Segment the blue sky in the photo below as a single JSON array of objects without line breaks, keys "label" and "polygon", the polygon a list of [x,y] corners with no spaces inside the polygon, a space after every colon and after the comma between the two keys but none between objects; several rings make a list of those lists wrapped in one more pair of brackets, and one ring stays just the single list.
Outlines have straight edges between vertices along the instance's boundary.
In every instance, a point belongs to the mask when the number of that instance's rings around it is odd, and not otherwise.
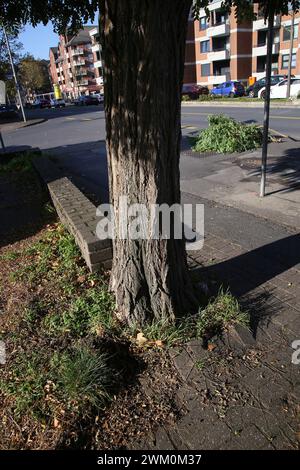
[{"label": "blue sky", "polygon": [[50,22],[45,26],[41,24],[34,28],[29,25],[25,26],[24,30],[19,36],[19,40],[23,45],[23,49],[22,53],[30,53],[36,58],[45,59],[49,59],[49,48],[57,46],[58,40],[58,35],[53,32],[53,26]]},{"label": "blue sky", "polygon": [[57,46],[58,40],[58,35],[53,32],[53,27],[51,23],[48,23],[46,27],[41,24],[34,28],[29,25],[25,26],[24,31],[19,35],[19,39],[23,45],[23,53],[29,52],[37,58],[44,59],[49,59],[49,48],[52,47]]}]

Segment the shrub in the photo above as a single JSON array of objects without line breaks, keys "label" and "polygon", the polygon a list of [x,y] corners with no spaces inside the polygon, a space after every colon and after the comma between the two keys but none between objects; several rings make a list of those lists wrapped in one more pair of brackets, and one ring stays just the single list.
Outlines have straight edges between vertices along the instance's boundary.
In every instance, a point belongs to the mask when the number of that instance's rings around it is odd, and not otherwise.
[{"label": "shrub", "polygon": [[219,115],[209,115],[208,118],[209,127],[201,131],[196,139],[193,150],[199,152],[206,152],[211,151],[219,153],[228,153],[239,152],[256,149],[262,145],[262,130],[255,125],[247,125],[221,114]]}]

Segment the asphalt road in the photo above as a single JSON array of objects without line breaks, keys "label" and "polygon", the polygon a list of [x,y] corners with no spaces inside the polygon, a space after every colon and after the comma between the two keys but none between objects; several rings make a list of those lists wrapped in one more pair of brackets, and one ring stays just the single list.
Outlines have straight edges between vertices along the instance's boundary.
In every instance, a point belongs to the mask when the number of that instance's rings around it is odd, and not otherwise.
[{"label": "asphalt road", "polygon": [[[103,106],[94,106],[83,108],[69,107],[64,109],[52,110],[40,110],[28,113],[30,118],[44,117],[48,120],[44,123],[14,131],[3,132],[3,137],[7,147],[39,147],[49,151],[60,162],[62,167],[75,183],[91,200],[105,202],[108,196],[106,155],[105,148],[105,124]],[[243,245],[248,249],[253,249],[287,236],[294,232],[287,228],[231,207],[226,207],[211,201],[203,200],[205,207],[205,231],[216,231],[222,236]],[[207,125],[207,115],[213,113],[226,113],[241,121],[262,123],[263,110],[255,108],[234,108],[183,106],[182,111],[182,120],[183,134],[193,133]],[[300,109],[277,109],[271,111],[271,127],[283,134],[288,133],[300,141]],[[214,171],[208,161],[185,157],[181,159],[181,176],[185,179],[193,178],[198,174]],[[184,193],[182,202],[189,202],[190,195]]]},{"label": "asphalt road", "polygon": [[[4,141],[7,147],[16,146],[40,147],[42,150],[88,142],[94,142],[105,139],[105,124],[103,108],[101,105],[81,108],[70,106],[63,109],[51,109],[28,111],[28,118],[44,118],[48,120],[44,123],[18,130],[3,132]],[[207,126],[207,115],[214,113],[224,113],[241,121],[262,124],[263,118],[263,109],[257,108],[247,108],[246,103],[242,108],[232,107],[227,107],[182,106],[182,126],[183,134],[192,134]],[[270,127],[279,133],[288,135],[300,141],[300,108],[295,108],[271,109]]]}]

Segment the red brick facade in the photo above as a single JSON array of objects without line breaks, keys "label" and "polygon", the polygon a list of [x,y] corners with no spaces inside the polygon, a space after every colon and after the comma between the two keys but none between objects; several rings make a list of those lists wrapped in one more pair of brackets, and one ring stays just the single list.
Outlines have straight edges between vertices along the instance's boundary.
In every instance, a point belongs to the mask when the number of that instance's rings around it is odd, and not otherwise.
[{"label": "red brick facade", "polygon": [[[92,92],[100,92],[100,87],[96,81],[91,39],[89,32],[94,27],[86,27],[75,36],[67,35],[60,35],[58,47],[50,49],[50,71],[53,84],[58,84],[64,97],[67,98],[74,98],[84,94],[89,94]],[[57,49],[56,53],[53,52]]]},{"label": "red brick facade", "polygon": [[[266,55],[266,42],[267,26],[255,6],[255,11],[258,15],[256,21],[238,23],[233,10],[229,16],[222,8],[221,1],[216,1],[209,6],[210,14],[207,20],[205,10],[200,11],[200,20],[194,21],[190,18],[188,30],[186,52],[184,83],[195,83],[206,85],[210,87],[228,80],[240,80],[246,83],[251,76],[258,78],[265,75]],[[291,16],[279,16],[275,17],[273,55],[273,74],[287,74],[289,48],[290,44],[288,28],[291,24]],[[294,75],[300,75],[300,13],[296,13],[295,20],[292,71]]]}]

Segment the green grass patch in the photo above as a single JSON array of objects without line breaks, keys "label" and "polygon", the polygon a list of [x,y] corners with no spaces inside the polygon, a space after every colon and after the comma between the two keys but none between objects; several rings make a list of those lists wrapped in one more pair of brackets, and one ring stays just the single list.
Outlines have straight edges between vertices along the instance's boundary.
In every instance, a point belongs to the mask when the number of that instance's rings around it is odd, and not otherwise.
[{"label": "green grass patch", "polygon": [[245,326],[249,326],[249,315],[245,312],[243,312],[237,299],[228,291],[224,292],[221,288],[217,297],[211,300],[205,308],[198,314],[195,327],[196,329],[196,336],[199,338],[209,338],[217,334],[221,334],[224,329],[229,325],[236,324],[240,324]]},{"label": "green grass patch", "polygon": [[41,155],[41,153],[37,151],[36,152],[24,151],[26,152],[10,153],[6,153],[1,157],[0,162],[0,174],[15,173],[21,174],[33,172],[32,158]]},{"label": "green grass patch", "polygon": [[190,339],[194,336],[194,321],[193,317],[186,317],[188,318],[177,320],[176,322],[172,322],[165,319],[158,320],[154,319],[151,323],[147,323],[141,328],[133,326],[130,329],[130,334],[136,337],[138,332],[142,332],[143,336],[147,341],[145,341],[145,345],[157,344],[168,348],[180,344],[182,344]]},{"label": "green grass patch", "polygon": [[109,366],[110,358],[106,353],[93,351],[86,346],[80,346],[69,352],[65,352],[55,355],[52,359],[51,364],[57,372],[56,382],[60,393],[65,400],[76,404],[76,406],[82,407],[87,403],[92,406],[99,407],[103,407],[106,402],[110,400],[110,394],[117,380],[117,373]]},{"label": "green grass patch", "polygon": [[193,150],[197,152],[205,152],[228,153],[239,152],[253,150],[261,146],[262,142],[262,130],[258,126],[245,124],[239,122],[227,116],[221,114],[219,115],[209,115],[208,118],[209,127],[201,131],[194,141]]},{"label": "green grass patch", "polygon": [[103,406],[110,398],[110,394],[116,382],[116,371],[109,366],[110,358],[107,354],[84,345],[76,345],[66,351],[55,352],[47,351],[34,351],[28,354],[19,355],[15,362],[10,367],[10,372],[7,380],[0,379],[0,391],[12,399],[14,413],[17,417],[25,413],[39,420],[53,421],[59,407],[62,411],[68,411],[75,415],[83,414],[94,406]]},{"label": "green grass patch", "polygon": [[47,315],[44,320],[44,327],[47,333],[51,335],[59,335],[68,334],[74,337],[82,337],[91,334],[98,336],[102,336],[105,334],[112,334],[119,328],[113,315],[114,305],[113,298],[106,288],[105,284],[82,291],[81,295],[73,300],[68,310]]}]

